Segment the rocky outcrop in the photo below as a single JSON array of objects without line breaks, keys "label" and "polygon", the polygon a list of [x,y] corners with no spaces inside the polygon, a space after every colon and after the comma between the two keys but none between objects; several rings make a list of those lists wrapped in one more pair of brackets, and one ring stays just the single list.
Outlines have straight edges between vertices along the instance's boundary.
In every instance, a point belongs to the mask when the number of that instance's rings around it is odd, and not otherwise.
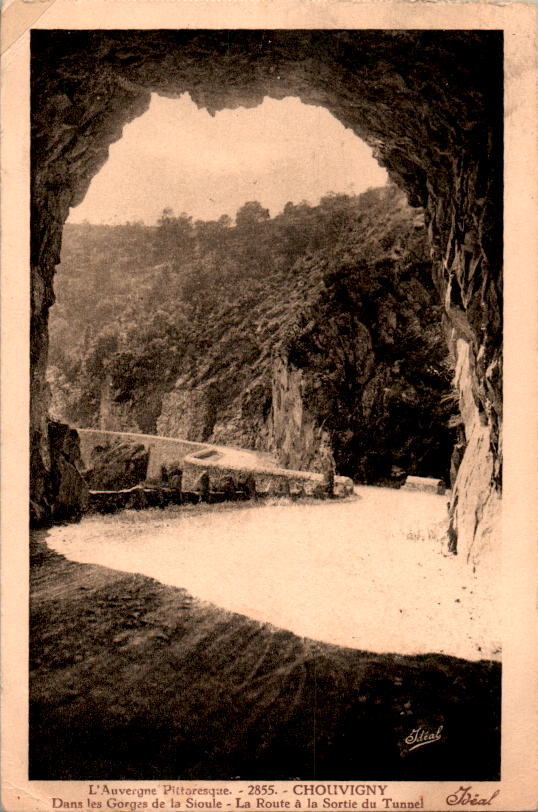
[{"label": "rocky outcrop", "polygon": [[300,467],[302,452],[308,463],[319,449],[330,448],[338,471],[360,482],[370,484],[395,484],[397,472],[442,478],[448,483],[454,433],[450,423],[454,408],[451,362],[442,325],[442,311],[434,290],[428,287],[428,265],[421,253],[423,242],[406,234],[401,240],[408,248],[399,252],[396,244],[393,258],[342,265],[337,256],[334,269],[324,276],[324,286],[286,342],[275,368],[273,395],[274,431],[277,445],[290,449],[294,466]]},{"label": "rocky outcrop", "polygon": [[457,387],[460,394],[460,408],[465,434],[465,450],[458,468],[457,476],[454,483],[450,507],[450,520],[449,535],[452,541],[453,551],[457,551],[457,540],[459,536],[470,540],[466,553],[468,560],[475,564],[485,556],[498,555],[499,551],[494,543],[495,535],[499,530],[501,506],[499,493],[490,487],[495,475],[496,461],[490,447],[490,433],[487,419],[481,408],[481,403],[476,393],[470,368],[469,344],[459,338],[456,349],[457,355],[456,378]]},{"label": "rocky outcrop", "polygon": [[[155,431],[155,423],[162,407],[163,396],[165,389],[161,381],[156,380],[150,391],[146,388],[142,392],[138,391],[134,397],[128,397],[115,385],[111,375],[107,373],[101,385],[98,400],[98,418],[97,423],[101,431],[110,431],[143,433]],[[93,423],[89,414],[84,421],[87,425]]]},{"label": "rocky outcrop", "polygon": [[111,377],[107,375],[101,387],[99,403],[99,429],[105,431],[140,431],[140,427],[135,424],[131,402],[118,401]]},{"label": "rocky outcrop", "polygon": [[109,145],[120,137],[124,124],[148,108],[151,90],[176,96],[188,90],[196,102],[211,112],[228,107],[257,105],[264,97],[299,96],[304,102],[324,106],[373,147],[393,179],[405,190],[411,203],[425,208],[436,279],[455,340],[464,342],[459,380],[472,391],[482,429],[479,440],[471,425],[465,427],[471,438],[457,477],[479,482],[478,497],[468,497],[468,488],[460,487],[457,508],[453,506],[453,528],[458,537],[458,548],[469,554],[481,533],[485,507],[501,488],[502,369],[501,365],[502,169],[502,32],[492,31],[174,31],[32,31],[32,36],[32,178],[31,427],[34,515],[44,520],[51,512],[45,496],[51,480],[57,477],[48,439],[46,382],[48,311],[54,300],[53,275],[59,257],[62,229],[70,208],[82,199],[94,174],[107,159]]},{"label": "rocky outcrop", "polygon": [[105,444],[96,446],[92,449],[88,468],[84,473],[84,478],[91,490],[117,490],[134,487],[146,480],[150,453],[142,444],[134,444],[126,441],[111,440]]},{"label": "rocky outcrop", "polygon": [[157,421],[157,433],[163,436],[174,437],[191,441],[202,442],[208,439],[212,432],[215,421],[215,409],[210,396],[207,392],[201,389],[194,389],[180,390],[176,389],[163,397],[161,413]]},{"label": "rocky outcrop", "polygon": [[[439,418],[432,417],[428,406],[423,403],[420,390],[401,378],[398,364],[386,364],[376,360],[372,352],[372,370],[369,378],[362,382],[355,380],[352,401],[345,402],[343,393],[336,406],[331,388],[324,385],[318,370],[297,367],[286,357],[276,358],[273,386],[273,404],[269,426],[273,443],[271,448],[283,466],[301,470],[324,471],[329,466],[364,484],[398,485],[404,473],[439,476],[448,485],[452,438],[449,427]],[[327,358],[327,369],[333,359]]]},{"label": "rocky outcrop", "polygon": [[304,397],[305,373],[287,362],[286,357],[276,356],[273,367],[272,396],[272,408],[270,418],[270,429],[273,449],[282,466],[299,470],[324,472],[328,466],[336,468],[330,437],[319,425],[317,417],[308,410]]},{"label": "rocky outcrop", "polygon": [[213,444],[235,445],[252,449],[272,452],[277,451],[274,438],[271,415],[272,404],[271,393],[271,368],[269,362],[266,374],[257,377],[246,385],[236,396],[223,404],[223,408],[217,413],[210,440]]},{"label": "rocky outcrop", "polygon": [[75,430],[62,423],[51,421],[48,425],[47,449],[49,454],[50,475],[46,477],[42,474],[42,461],[33,448],[31,460],[31,487],[30,518],[33,523],[42,524],[52,521],[65,521],[79,518],[89,505],[88,487],[83,476],[84,465],[81,456],[78,435]]}]

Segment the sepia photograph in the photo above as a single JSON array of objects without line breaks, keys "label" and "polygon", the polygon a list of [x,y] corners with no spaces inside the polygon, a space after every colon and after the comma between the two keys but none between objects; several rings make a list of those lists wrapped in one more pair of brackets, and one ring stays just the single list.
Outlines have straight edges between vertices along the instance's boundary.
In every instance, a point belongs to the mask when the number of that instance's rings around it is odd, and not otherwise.
[{"label": "sepia photograph", "polygon": [[[479,805],[509,812],[501,781],[511,764],[503,750],[506,537],[503,533],[503,401],[503,385],[506,110],[506,36],[502,26],[339,25],[240,25],[222,22],[147,27],[124,11],[122,24],[47,25],[46,13],[27,33],[29,399],[28,494],[27,663],[22,684],[27,704],[26,781],[52,790],[34,807],[14,804],[10,809],[339,809],[436,809]],[[444,806],[430,806],[416,788],[445,782]]]},{"label": "sepia photograph", "polygon": [[[496,586],[501,475],[502,223],[503,37],[498,31],[89,31],[37,30],[31,34],[32,198],[32,412],[31,523],[45,529],[32,535],[30,642],[30,778],[43,779],[454,779],[498,779],[501,654]],[[484,741],[478,753],[472,732],[479,729]]]}]

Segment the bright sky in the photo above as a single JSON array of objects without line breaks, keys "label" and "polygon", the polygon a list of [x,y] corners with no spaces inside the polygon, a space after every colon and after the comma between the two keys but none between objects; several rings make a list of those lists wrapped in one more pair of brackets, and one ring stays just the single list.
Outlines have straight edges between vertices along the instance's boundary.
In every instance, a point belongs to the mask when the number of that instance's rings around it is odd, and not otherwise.
[{"label": "bright sky", "polygon": [[384,185],[387,181],[386,173],[373,158],[370,148],[339,122],[324,108],[304,105],[299,99],[290,97],[280,101],[267,98],[255,109],[224,110],[211,117],[206,110],[199,110],[186,93],[178,99],[168,99],[154,94],[148,111],[125,127],[122,139],[111,146],[109,159],[93,181],[84,201],[71,211],[70,222],[119,223],[135,220],[154,223],[166,206],[178,214],[184,211],[195,219],[216,219],[223,214],[233,216],[245,201],[258,200],[275,215],[290,201],[317,204],[321,196],[331,192],[357,194],[369,188]]}]

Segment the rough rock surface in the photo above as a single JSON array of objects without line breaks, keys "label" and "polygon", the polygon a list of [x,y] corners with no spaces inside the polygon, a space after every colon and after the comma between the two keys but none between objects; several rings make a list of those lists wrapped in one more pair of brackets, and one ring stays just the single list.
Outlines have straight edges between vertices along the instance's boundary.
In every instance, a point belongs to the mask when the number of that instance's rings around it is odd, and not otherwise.
[{"label": "rough rock surface", "polygon": [[80,445],[77,432],[65,424],[51,420],[48,425],[48,440],[49,462],[51,474],[47,477],[42,476],[43,469],[40,459],[32,448],[31,465],[31,491],[30,514],[31,521],[35,523],[45,523],[49,521],[61,521],[79,518],[89,504],[88,488],[82,474],[84,467],[80,452]]},{"label": "rough rock surface", "polygon": [[420,239],[411,240],[407,231],[393,250],[401,248],[406,260],[398,257],[346,268],[326,276],[323,289],[299,320],[274,363],[271,419],[275,450],[289,467],[325,470],[324,458],[333,459],[337,471],[365,484],[393,484],[396,471],[449,480],[450,456],[454,440],[454,429],[449,424],[454,412],[453,370],[442,325],[442,309],[428,281],[429,263],[419,260],[424,247]]},{"label": "rough rock surface", "polygon": [[132,413],[131,404],[127,401],[118,401],[110,376],[107,376],[101,388],[101,393],[99,403],[99,428],[104,431],[136,431],[140,429],[134,422]]},{"label": "rough rock surface", "polygon": [[177,389],[163,396],[162,410],[157,422],[157,433],[163,436],[172,437],[198,442],[202,442],[208,439],[212,432],[215,420],[215,410],[210,397],[206,391],[198,389],[181,390]]},{"label": "rough rock surface", "polygon": [[312,414],[305,403],[304,394],[304,381],[305,375],[302,370],[289,364],[286,357],[278,357],[274,360],[272,390],[272,408],[269,420],[274,449],[281,465],[298,470],[325,471],[328,466],[336,467],[329,436],[319,425],[316,415]]},{"label": "rough rock surface", "polygon": [[[489,482],[478,490],[481,509],[500,488],[502,377],[501,367],[502,161],[502,33],[493,31],[183,31],[32,31],[32,174],[31,431],[35,514],[44,519],[50,511],[44,496],[48,480],[55,476],[48,440],[46,382],[48,309],[54,301],[53,274],[59,259],[62,229],[70,207],[81,201],[94,174],[107,159],[109,145],[120,137],[123,125],[147,109],[151,90],[176,96],[187,90],[198,104],[211,111],[240,105],[255,106],[267,95],[278,99],[293,94],[308,103],[324,106],[372,146],[392,177],[406,192],[411,203],[424,206],[438,283],[455,339],[463,342],[460,382],[473,392],[473,425],[477,417],[484,429],[480,441],[468,443],[462,466],[471,478]],[[472,529],[462,517],[477,516],[475,496],[470,502],[460,474],[454,490],[453,526],[458,535],[458,548],[469,553],[480,530],[481,516]]]},{"label": "rough rock surface", "polygon": [[215,423],[209,440],[214,444],[234,445],[263,451],[267,450],[272,452],[276,450],[271,417],[271,385],[272,374],[269,363],[266,373],[258,376],[241,391],[235,398],[230,398],[216,415]]},{"label": "rough rock surface", "polygon": [[149,451],[141,444],[135,444],[125,441],[112,440],[106,444],[97,446],[92,450],[89,467],[83,475],[90,489],[95,490],[119,490],[132,487],[146,480],[149,458]]},{"label": "rough rock surface", "polygon": [[451,518],[449,532],[454,542],[460,534],[471,540],[467,555],[474,562],[482,558],[499,552],[492,543],[500,523],[500,496],[496,491],[491,489],[490,484],[495,474],[495,459],[489,445],[489,430],[487,420],[480,407],[480,403],[473,385],[473,378],[470,371],[469,345],[461,339],[457,343],[457,355],[456,380],[460,394],[460,410],[465,431],[465,451],[459,466],[451,503]]}]

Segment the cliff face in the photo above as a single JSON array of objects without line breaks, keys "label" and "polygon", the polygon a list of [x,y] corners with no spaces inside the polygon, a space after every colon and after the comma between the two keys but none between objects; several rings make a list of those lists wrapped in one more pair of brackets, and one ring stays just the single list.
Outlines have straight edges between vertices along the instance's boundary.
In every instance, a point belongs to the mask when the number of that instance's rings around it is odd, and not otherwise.
[{"label": "cliff face", "polygon": [[[272,430],[276,450],[290,467],[319,464],[329,455],[333,457],[338,471],[360,482],[373,483],[389,482],[399,472],[444,478],[448,484],[451,453],[455,437],[449,426],[455,410],[451,360],[445,353],[439,306],[434,292],[423,285],[427,277],[421,263],[406,265],[402,257],[397,257],[389,267],[363,267],[359,265],[327,275],[322,293],[304,314],[273,365]],[[417,238],[412,253],[416,258]]]},{"label": "cliff face", "polygon": [[481,408],[470,369],[469,345],[461,339],[457,341],[456,354],[456,382],[459,393],[459,406],[464,429],[464,451],[457,471],[451,505],[451,516],[449,532],[456,550],[458,535],[471,539],[469,553],[471,559],[476,562],[489,553],[495,546],[496,535],[499,531],[501,512],[500,501],[495,491],[491,491],[490,482],[496,475],[498,463],[491,449],[489,440],[490,434],[486,416]]},{"label": "cliff face", "polygon": [[[453,523],[460,551],[470,554],[487,504],[496,502],[501,480],[502,372],[501,368],[502,162],[502,41],[499,32],[433,32],[312,31],[158,31],[32,32],[32,176],[31,437],[34,463],[32,485],[37,519],[46,520],[52,508],[43,495],[52,472],[47,426],[48,397],[46,383],[48,310],[54,300],[52,279],[59,257],[62,229],[70,207],[82,199],[91,179],[106,159],[109,145],[120,137],[123,125],[147,108],[151,90],[174,95],[189,91],[198,104],[212,110],[259,103],[263,97],[299,96],[305,102],[324,106],[371,145],[412,203],[424,206],[437,286],[442,296],[462,369],[459,382],[472,392],[472,423],[484,426],[482,442],[468,444],[464,469],[473,479],[486,469],[487,497],[481,488],[470,493],[460,474],[454,488]],[[463,515],[478,517],[472,526],[461,520]]]},{"label": "cliff face", "polygon": [[[332,206],[338,206],[339,236],[306,251],[285,273],[267,271],[252,301],[248,298],[249,276],[238,285],[233,275],[230,283],[237,292],[228,310],[211,309],[202,321],[203,340],[195,357],[185,360],[174,390],[165,397],[156,430],[163,435],[248,447],[275,452],[283,466],[306,470],[325,470],[328,463],[344,474],[364,483],[390,482],[394,468],[411,473],[447,478],[453,439],[447,425],[455,403],[451,382],[453,371],[441,322],[442,306],[432,284],[422,215],[409,207],[396,187],[385,187],[354,198],[332,199]],[[322,206],[310,211],[310,215],[321,215]],[[322,243],[322,229],[317,230],[317,242]]]},{"label": "cliff face", "polygon": [[33,449],[30,461],[33,477],[30,504],[30,520],[39,524],[44,504],[50,506],[52,520],[60,522],[79,518],[89,504],[88,487],[82,475],[84,467],[80,451],[80,445],[77,432],[66,425],[55,421],[49,421],[48,426],[47,449],[50,455],[47,461],[52,475],[45,478],[38,476],[41,471],[39,458]]},{"label": "cliff face", "polygon": [[163,436],[173,437],[200,442],[206,441],[211,436],[215,420],[215,411],[208,394],[202,390],[192,389],[188,390],[175,390],[165,395],[162,402],[162,411],[157,421],[157,433]]},{"label": "cliff face", "polygon": [[324,471],[329,466],[336,467],[329,435],[321,428],[315,415],[310,412],[305,401],[306,378],[303,371],[291,365],[286,357],[275,357],[273,368],[272,393],[272,408],[269,423],[272,448],[276,453],[281,464],[290,468],[299,470]]}]

